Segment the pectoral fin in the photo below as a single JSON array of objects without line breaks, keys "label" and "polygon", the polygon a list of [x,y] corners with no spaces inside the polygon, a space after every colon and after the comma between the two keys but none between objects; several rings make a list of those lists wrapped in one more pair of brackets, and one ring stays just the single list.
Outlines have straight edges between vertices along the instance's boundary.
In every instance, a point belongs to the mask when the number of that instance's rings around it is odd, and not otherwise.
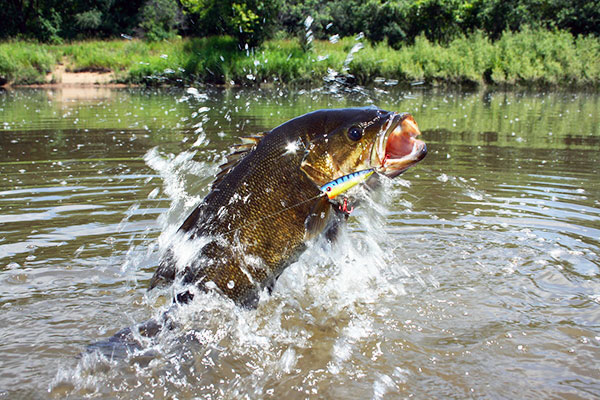
[{"label": "pectoral fin", "polygon": [[305,239],[311,239],[321,233],[325,228],[329,219],[331,209],[331,205],[326,195],[323,195],[317,199],[305,221],[306,232],[305,235]]}]

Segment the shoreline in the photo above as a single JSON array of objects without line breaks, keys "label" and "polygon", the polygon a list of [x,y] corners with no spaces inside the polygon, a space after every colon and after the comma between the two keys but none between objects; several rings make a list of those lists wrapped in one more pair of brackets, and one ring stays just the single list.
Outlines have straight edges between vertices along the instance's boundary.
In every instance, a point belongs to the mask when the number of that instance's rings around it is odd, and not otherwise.
[{"label": "shoreline", "polygon": [[[181,88],[199,86],[222,88],[257,88],[264,89],[276,87],[284,87],[302,89],[319,87],[331,85],[331,82],[322,81],[318,83],[314,82],[310,83],[256,82],[252,85],[242,84],[219,83],[195,81],[187,81],[183,83],[163,82],[159,84],[129,83],[109,81],[97,82],[90,82],[86,72],[78,72],[73,75],[82,74],[79,80],[77,77],[67,82],[56,82],[21,84],[0,84],[0,91],[9,91],[13,89],[73,90],[86,89],[116,89],[139,88]],[[438,81],[430,82],[421,82],[417,85],[408,81],[399,82],[393,85],[386,85],[373,81],[366,84],[340,84],[339,86],[345,88],[363,87],[385,89],[391,87],[398,87],[408,90],[416,90],[420,91],[435,90],[487,91],[530,92],[598,92],[598,85],[582,84],[572,84],[558,85],[554,84],[544,85],[538,83],[520,84],[493,84],[466,82],[466,83]]]},{"label": "shoreline", "polygon": [[223,86],[261,87],[265,85],[280,85],[302,87],[331,83],[346,86],[410,86],[416,82],[422,82],[428,87],[547,89],[575,88],[596,91],[600,86],[600,37],[575,37],[565,32],[539,30],[505,34],[495,43],[478,34],[459,38],[443,46],[418,37],[415,43],[394,49],[383,43],[375,44],[353,38],[343,38],[336,42],[314,41],[310,50],[303,50],[296,39],[271,40],[254,50],[241,51],[231,37],[182,38],[161,42],[146,42],[138,40],[97,40],[76,42],[60,45],[51,45],[21,41],[0,42],[0,87],[37,87],[94,86],[128,87],[133,86],[178,86],[204,84]]},{"label": "shoreline", "polygon": [[0,87],[5,88],[36,88],[47,89],[70,88],[84,88],[91,87],[114,88],[123,88],[137,86],[139,85],[116,82],[116,77],[113,71],[102,72],[84,71],[72,72],[67,70],[65,64],[61,63],[56,65],[52,72],[46,74],[44,83],[19,84],[14,84],[7,82]]}]

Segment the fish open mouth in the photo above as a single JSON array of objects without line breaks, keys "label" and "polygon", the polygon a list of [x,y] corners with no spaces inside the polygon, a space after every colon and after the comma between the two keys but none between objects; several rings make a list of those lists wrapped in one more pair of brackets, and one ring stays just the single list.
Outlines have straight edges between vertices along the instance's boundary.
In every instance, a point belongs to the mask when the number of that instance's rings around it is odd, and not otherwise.
[{"label": "fish open mouth", "polygon": [[427,155],[427,145],[416,137],[421,133],[412,115],[405,113],[400,114],[394,113],[391,117],[378,136],[372,150],[371,162],[376,171],[392,178],[396,177],[421,160]]}]

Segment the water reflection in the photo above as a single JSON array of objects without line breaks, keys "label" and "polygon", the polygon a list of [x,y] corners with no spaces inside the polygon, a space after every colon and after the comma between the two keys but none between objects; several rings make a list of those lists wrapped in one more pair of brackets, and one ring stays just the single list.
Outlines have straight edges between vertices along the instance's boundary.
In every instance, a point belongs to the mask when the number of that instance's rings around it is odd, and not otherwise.
[{"label": "water reflection", "polygon": [[[384,86],[353,91],[271,89],[101,90],[78,94],[27,90],[0,93],[0,210],[0,305],[2,309],[0,393],[15,397],[70,397],[128,398],[259,397],[324,398],[447,397],[592,397],[600,394],[597,360],[600,356],[600,179],[600,108],[596,94],[404,91]],[[182,311],[186,334],[197,339],[178,341],[166,336],[152,358],[139,353],[119,362],[91,357],[75,358],[87,344],[161,312],[170,293],[146,294],[145,289],[159,255],[160,234],[176,227],[203,195],[227,149],[237,137],[263,131],[313,109],[370,105],[413,113],[431,152],[423,163],[386,187],[354,215],[338,248],[313,248],[283,275],[275,292],[254,312],[241,312],[220,299],[210,298],[196,308]]]}]

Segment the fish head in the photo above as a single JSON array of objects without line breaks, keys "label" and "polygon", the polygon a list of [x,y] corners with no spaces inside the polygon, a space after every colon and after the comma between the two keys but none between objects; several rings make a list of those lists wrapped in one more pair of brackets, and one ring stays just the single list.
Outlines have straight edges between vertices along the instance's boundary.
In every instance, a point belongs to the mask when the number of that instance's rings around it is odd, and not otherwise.
[{"label": "fish head", "polygon": [[335,110],[322,110],[313,114],[321,113],[318,129],[314,129],[305,139],[306,154],[302,162],[301,168],[317,185],[321,186],[338,178],[355,172],[372,169],[378,173],[394,178],[424,158],[427,153],[426,144],[417,138],[420,134],[417,123],[410,114],[385,111],[375,108],[354,108]]}]

